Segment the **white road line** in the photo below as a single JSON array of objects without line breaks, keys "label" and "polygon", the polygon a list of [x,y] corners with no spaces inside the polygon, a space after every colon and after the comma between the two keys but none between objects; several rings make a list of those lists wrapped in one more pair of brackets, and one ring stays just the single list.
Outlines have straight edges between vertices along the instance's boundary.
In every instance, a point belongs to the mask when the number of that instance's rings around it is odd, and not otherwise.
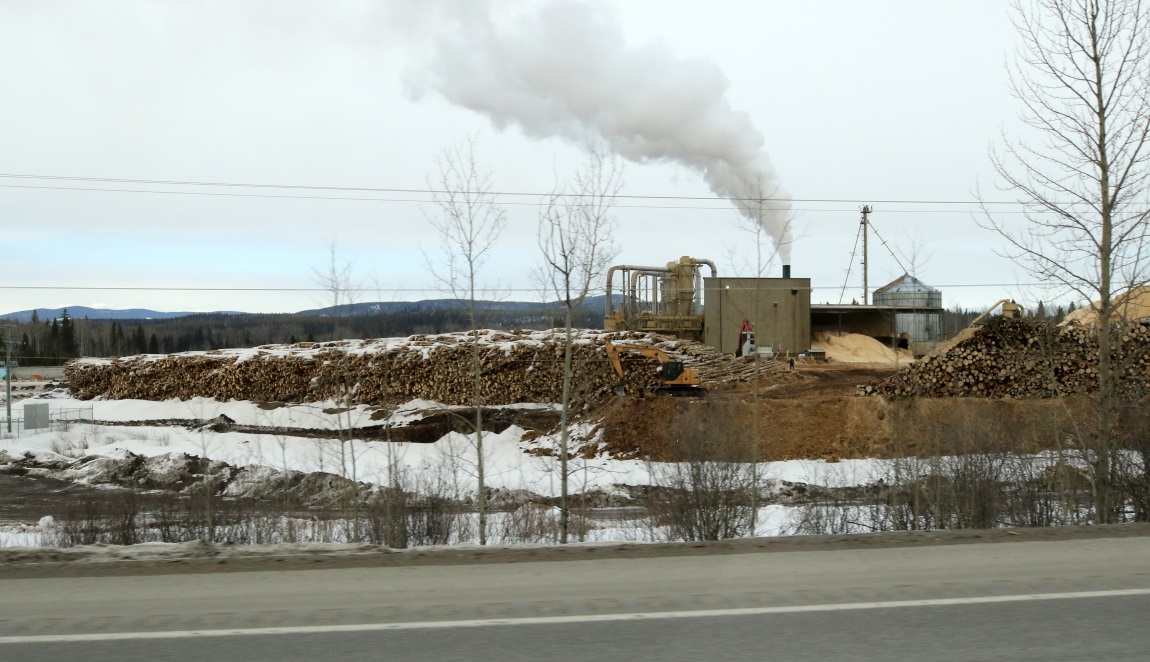
[{"label": "white road line", "polygon": [[18,636],[0,636],[0,644],[56,643],[241,636],[342,633],[427,629],[470,628],[500,626],[571,624],[578,623],[740,616],[944,606],[1139,596],[1150,595],[1150,589],[1128,589],[1120,590],[1031,594],[876,602],[845,603],[750,608],[582,615],[539,617],[335,625],[169,631],[156,631]]}]

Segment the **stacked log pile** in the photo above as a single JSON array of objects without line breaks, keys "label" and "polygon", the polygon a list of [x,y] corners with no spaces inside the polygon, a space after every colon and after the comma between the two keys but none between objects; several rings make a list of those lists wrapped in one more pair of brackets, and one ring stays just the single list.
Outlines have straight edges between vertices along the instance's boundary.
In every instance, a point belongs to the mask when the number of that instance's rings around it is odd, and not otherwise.
[{"label": "stacked log pile", "polygon": [[[944,397],[1045,398],[1098,391],[1098,330],[1073,327],[1053,327],[1040,321],[1019,319],[996,321],[981,328],[970,337],[939,354],[926,357],[912,366],[876,384],[863,387],[863,393],[897,396]],[[1121,378],[1119,386],[1122,394],[1135,397],[1145,395],[1150,389],[1150,327],[1138,323],[1113,329],[1113,364]]]},{"label": "stacked log pile", "polygon": [[[454,405],[473,404],[473,333],[411,336],[403,339],[356,340],[264,346],[248,350],[222,350],[165,355],[144,355],[113,359],[81,359],[66,367],[66,377],[74,397],[83,398],[165,400],[198,397],[276,402],[333,401],[362,404],[398,403],[421,398]],[[480,388],[485,405],[560,401],[563,371],[564,334],[562,329],[540,332],[479,331]],[[574,387],[578,399],[588,401],[610,394],[618,379],[604,353],[605,341],[658,347],[674,358],[699,367],[705,378],[723,382],[747,378],[749,364],[722,355],[705,345],[653,334],[576,331],[573,347]],[[658,361],[630,354],[622,354],[630,388],[654,388],[658,383]]]}]

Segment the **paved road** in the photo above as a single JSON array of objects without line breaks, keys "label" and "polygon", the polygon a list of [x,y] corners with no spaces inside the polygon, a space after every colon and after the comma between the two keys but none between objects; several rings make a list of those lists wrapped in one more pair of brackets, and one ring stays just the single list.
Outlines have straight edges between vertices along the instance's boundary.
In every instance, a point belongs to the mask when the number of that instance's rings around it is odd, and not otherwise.
[{"label": "paved road", "polygon": [[1013,660],[1147,659],[1150,643],[1144,615],[1150,612],[1150,537],[800,553],[772,553],[589,561],[268,572],[0,580],[0,659],[457,659],[776,659],[797,660],[874,659]]}]

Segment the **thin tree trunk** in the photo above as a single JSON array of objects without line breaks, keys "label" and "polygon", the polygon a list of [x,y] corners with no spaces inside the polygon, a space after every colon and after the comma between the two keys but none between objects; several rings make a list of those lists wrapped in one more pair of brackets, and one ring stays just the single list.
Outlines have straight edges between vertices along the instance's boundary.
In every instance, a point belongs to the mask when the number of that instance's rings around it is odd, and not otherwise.
[{"label": "thin tree trunk", "polygon": [[479,545],[486,545],[487,538],[486,533],[487,524],[486,509],[485,465],[484,460],[483,437],[482,384],[479,339],[475,306],[474,272],[470,276],[469,290],[470,294],[470,323],[473,334],[472,350],[473,372],[473,385],[475,408],[475,425],[477,486],[478,492],[476,501],[478,513]]},{"label": "thin tree trunk", "polygon": [[568,481],[569,429],[568,424],[572,382],[572,314],[571,303],[568,299],[566,308],[565,325],[565,340],[562,400],[561,404],[560,439],[561,495],[560,531],[562,544],[567,544],[569,539],[569,486]]},{"label": "thin tree trunk", "polygon": [[1099,523],[1111,523],[1114,517],[1111,447],[1115,390],[1112,360],[1111,291],[1113,238],[1112,219],[1112,202],[1109,177],[1110,166],[1107,148],[1107,127],[1105,103],[1105,94],[1102,88],[1103,78],[1098,57],[1095,49],[1095,95],[1098,126],[1099,185],[1101,202],[1101,240],[1100,244],[1099,321],[1098,329],[1099,359],[1098,373],[1099,385],[1097,431],[1097,448],[1095,460],[1096,518]]}]

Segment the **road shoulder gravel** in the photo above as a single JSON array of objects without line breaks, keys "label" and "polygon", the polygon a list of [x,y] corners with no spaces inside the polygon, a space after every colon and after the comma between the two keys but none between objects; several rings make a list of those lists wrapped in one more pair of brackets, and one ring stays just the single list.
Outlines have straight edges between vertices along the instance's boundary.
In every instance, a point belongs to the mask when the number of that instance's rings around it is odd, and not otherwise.
[{"label": "road shoulder gravel", "polygon": [[386,567],[518,563],[786,552],[810,552],[973,544],[1053,541],[1150,536],[1150,522],[1107,525],[1016,529],[883,532],[864,534],[748,538],[709,542],[631,543],[584,543],[565,545],[452,546],[396,550],[374,545],[212,545],[200,542],[173,544],[152,543],[132,546],[97,545],[68,548],[0,548],[0,580],[39,577],[85,577]]}]

